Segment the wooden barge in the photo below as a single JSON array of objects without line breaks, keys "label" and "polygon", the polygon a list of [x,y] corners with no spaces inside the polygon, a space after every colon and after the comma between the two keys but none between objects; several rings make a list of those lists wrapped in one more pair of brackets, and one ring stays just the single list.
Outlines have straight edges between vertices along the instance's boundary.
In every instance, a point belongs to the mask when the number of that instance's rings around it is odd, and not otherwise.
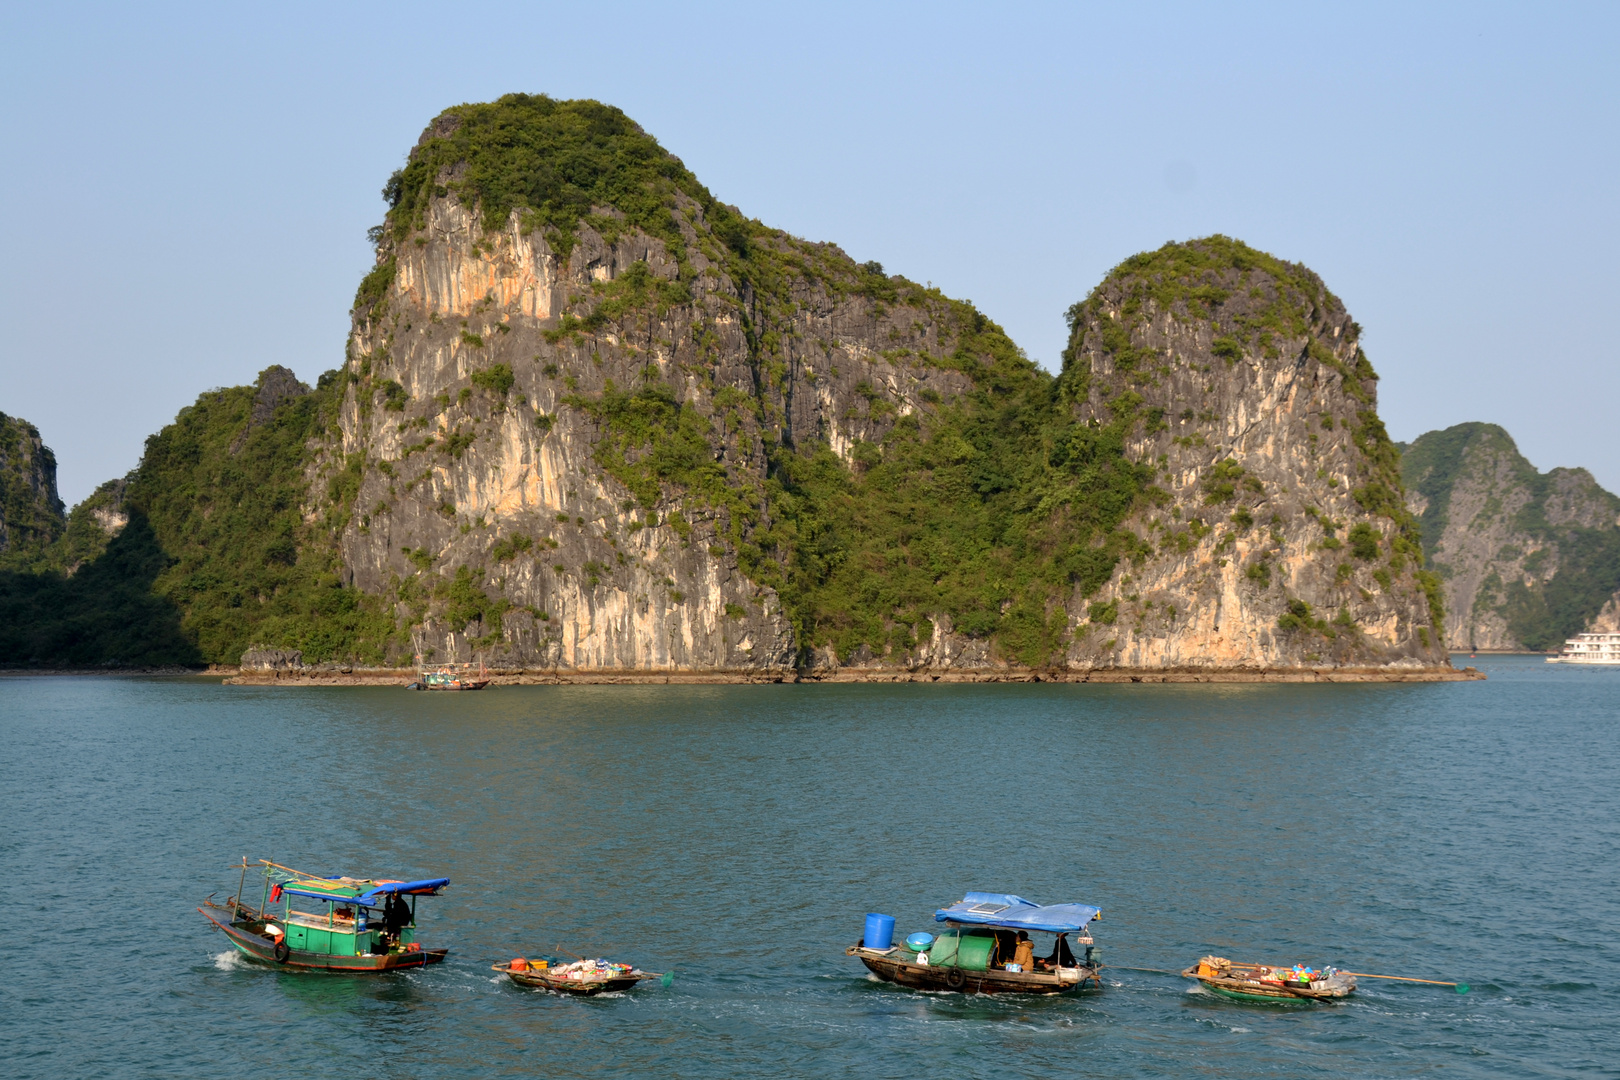
[{"label": "wooden barge", "polygon": [[1198,982],[1213,993],[1232,1000],[1267,1003],[1296,1003],[1304,1001],[1326,1001],[1349,996],[1356,988],[1354,976],[1330,967],[1318,971],[1299,967],[1277,966],[1233,962],[1221,957],[1207,956],[1180,974]]},{"label": "wooden barge", "polygon": [[593,960],[553,967],[546,961],[533,962],[520,959],[508,963],[492,965],[492,970],[507,976],[517,985],[577,996],[594,996],[601,993],[628,990],[645,980],[663,979],[664,975],[639,970],[627,965],[607,964],[599,966]]}]

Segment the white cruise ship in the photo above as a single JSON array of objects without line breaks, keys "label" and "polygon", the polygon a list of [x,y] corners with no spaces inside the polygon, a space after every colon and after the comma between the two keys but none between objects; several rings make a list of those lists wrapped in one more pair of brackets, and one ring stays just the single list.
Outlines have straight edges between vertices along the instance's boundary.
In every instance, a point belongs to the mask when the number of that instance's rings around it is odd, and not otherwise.
[{"label": "white cruise ship", "polygon": [[1561,653],[1547,658],[1547,663],[1590,664],[1611,664],[1620,665],[1620,633],[1583,633],[1567,640]]}]

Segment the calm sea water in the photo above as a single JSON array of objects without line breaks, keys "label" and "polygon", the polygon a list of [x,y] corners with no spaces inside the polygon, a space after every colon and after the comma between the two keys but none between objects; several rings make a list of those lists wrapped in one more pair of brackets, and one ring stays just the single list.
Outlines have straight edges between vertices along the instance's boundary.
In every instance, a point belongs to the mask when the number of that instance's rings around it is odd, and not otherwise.
[{"label": "calm sea water", "polygon": [[[1620,1076],[1620,670],[1575,670],[1510,657],[1478,660],[1490,682],[1431,686],[519,687],[457,697],[382,689],[284,690],[223,687],[200,679],[24,678],[0,681],[0,1074],[15,1077],[501,1076],[1412,1076]],[[452,889],[420,904],[423,941],[452,949],[448,962],[423,972],[367,978],[280,972],[237,959],[194,910],[205,894],[234,892],[241,854],[337,873],[451,877]],[[1105,910],[1096,934],[1111,968],[1105,990],[1057,1000],[920,994],[873,981],[844,953],[869,910],[895,914],[900,934],[931,927],[931,910],[970,889],[1014,891],[1043,902],[1082,900]],[[1469,982],[1472,991],[1372,981],[1341,1005],[1284,1008],[1226,1003],[1166,974],[1207,953]],[[490,962],[558,947],[676,972],[673,986],[582,1001],[521,990],[492,975]]]}]

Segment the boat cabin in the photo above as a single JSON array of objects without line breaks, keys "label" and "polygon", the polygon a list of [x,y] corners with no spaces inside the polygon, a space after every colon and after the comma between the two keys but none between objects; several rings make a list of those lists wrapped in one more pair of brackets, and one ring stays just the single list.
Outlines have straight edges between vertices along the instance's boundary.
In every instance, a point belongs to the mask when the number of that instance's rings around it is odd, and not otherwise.
[{"label": "boat cabin", "polygon": [[431,895],[448,883],[448,878],[409,882],[384,882],[340,878],[331,880],[301,879],[271,887],[281,900],[280,929],[290,950],[336,956],[379,955],[398,949],[410,952],[416,943],[415,901],[419,895]]},{"label": "boat cabin", "polygon": [[[1019,963],[1019,932],[1006,928],[953,927],[934,936],[932,942],[917,948],[910,944],[903,944],[900,949],[913,953],[919,963],[953,965],[972,971],[982,971],[994,968],[1006,969],[1008,964]],[[1066,934],[1054,934],[1038,931],[1032,934],[1026,931],[1025,936],[1030,941],[1028,970],[1053,971],[1060,967],[1077,968],[1078,964]]]}]

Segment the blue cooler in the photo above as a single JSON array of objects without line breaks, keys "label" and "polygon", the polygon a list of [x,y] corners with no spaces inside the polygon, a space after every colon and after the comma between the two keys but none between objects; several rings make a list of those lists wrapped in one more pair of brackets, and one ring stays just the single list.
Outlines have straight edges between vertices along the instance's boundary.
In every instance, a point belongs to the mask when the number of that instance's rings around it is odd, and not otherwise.
[{"label": "blue cooler", "polygon": [[895,921],[893,917],[881,914],[870,913],[865,917],[864,948],[882,950],[890,948],[892,944]]}]

